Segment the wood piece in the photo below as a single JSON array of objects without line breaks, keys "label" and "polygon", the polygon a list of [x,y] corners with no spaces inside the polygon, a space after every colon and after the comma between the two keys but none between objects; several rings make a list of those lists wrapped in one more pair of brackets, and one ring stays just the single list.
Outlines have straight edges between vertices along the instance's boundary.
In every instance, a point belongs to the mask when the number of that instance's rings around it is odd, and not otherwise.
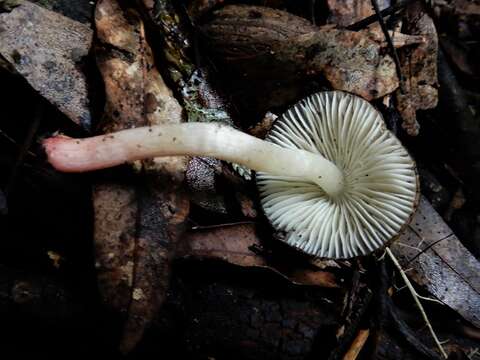
[{"label": "wood piece", "polygon": [[[162,311],[156,330],[155,345],[166,335],[173,336],[178,345],[174,347],[175,354],[183,353],[184,358],[212,357],[220,359],[241,359],[256,360],[265,359],[300,360],[312,356],[325,359],[336,344],[335,336],[330,332],[338,320],[338,297],[323,289],[287,287],[276,283],[265,283],[261,274],[253,273],[251,277],[239,276],[225,268],[203,266],[204,271],[197,267],[195,271],[181,272],[172,283],[171,295],[166,304],[170,310],[170,316]],[[169,320],[169,327],[165,330],[165,318]],[[179,290],[182,297],[178,298]],[[178,330],[179,325],[184,328]]]},{"label": "wood piece", "polygon": [[343,359],[344,360],[354,360],[356,359],[363,348],[368,338],[370,333],[369,329],[363,329],[359,331],[357,336],[351,346],[351,347],[345,355]]}]

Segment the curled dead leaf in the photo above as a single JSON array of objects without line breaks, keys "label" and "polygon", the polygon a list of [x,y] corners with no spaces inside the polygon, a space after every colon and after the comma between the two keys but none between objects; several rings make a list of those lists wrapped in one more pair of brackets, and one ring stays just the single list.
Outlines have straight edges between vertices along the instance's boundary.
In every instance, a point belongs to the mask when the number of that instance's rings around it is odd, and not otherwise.
[{"label": "curled dead leaf", "polygon": [[330,272],[316,269],[292,267],[285,266],[280,269],[269,262],[269,260],[251,249],[261,248],[261,241],[256,232],[255,224],[250,223],[236,224],[219,226],[188,232],[185,234],[176,257],[200,259],[220,260],[232,264],[244,267],[248,267],[263,268],[276,273],[287,279],[291,282],[297,285],[308,285],[335,288],[340,286],[334,274]]},{"label": "curled dead leaf", "polygon": [[334,29],[330,27],[320,28],[314,27],[306,20],[279,10],[250,6],[236,6],[232,5],[215,12],[213,19],[201,28],[217,57],[241,76],[251,90],[251,81],[260,82],[259,86],[268,87],[268,82],[291,81],[322,75],[326,77],[334,89],[343,90],[359,95],[369,100],[379,98],[394,91],[398,86],[398,82],[393,61],[388,55],[383,55],[378,44],[370,40],[365,34],[344,30]]}]

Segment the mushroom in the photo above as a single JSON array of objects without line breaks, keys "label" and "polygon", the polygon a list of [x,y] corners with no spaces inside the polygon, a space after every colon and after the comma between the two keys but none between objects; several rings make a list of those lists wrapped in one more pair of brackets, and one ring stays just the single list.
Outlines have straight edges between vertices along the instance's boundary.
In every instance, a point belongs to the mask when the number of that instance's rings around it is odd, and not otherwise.
[{"label": "mushroom", "polygon": [[209,156],[244,165],[257,171],[257,181],[265,214],[277,230],[284,232],[284,240],[289,244],[309,254],[320,257],[347,258],[367,254],[383,246],[396,237],[412,216],[418,200],[418,183],[415,164],[397,138],[386,128],[379,112],[365,100],[343,92],[331,91],[312,95],[296,104],[277,120],[264,141],[224,125],[209,123],[189,123],[135,128],[85,139],[73,139],[61,135],[44,140],[44,147],[50,163],[60,171],[81,172],[114,166],[127,162],[151,157],[181,155]]},{"label": "mushroom", "polygon": [[315,94],[299,102],[278,119],[265,140],[286,148],[298,149],[321,154],[334,163],[342,172],[344,185],[341,192],[333,196],[310,182],[301,179],[264,173],[258,173],[256,178],[264,211],[274,227],[285,232],[284,241],[293,246],[318,257],[345,258],[368,254],[394,239],[408,223],[416,208],[419,195],[415,163],[396,137],[386,128],[380,113],[369,103],[361,98],[342,92],[335,91]]}]

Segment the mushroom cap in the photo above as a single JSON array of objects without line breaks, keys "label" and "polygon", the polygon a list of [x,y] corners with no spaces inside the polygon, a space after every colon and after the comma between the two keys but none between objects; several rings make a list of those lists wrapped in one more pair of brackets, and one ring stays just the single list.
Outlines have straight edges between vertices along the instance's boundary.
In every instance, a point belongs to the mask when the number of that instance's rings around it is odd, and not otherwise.
[{"label": "mushroom cap", "polygon": [[276,229],[285,233],[284,241],[313,256],[339,259],[365,255],[384,246],[398,235],[414,213],[419,196],[418,181],[415,164],[402,144],[386,127],[381,115],[371,104],[359,97],[338,91],[316,93],[302,100],[291,108],[276,121],[266,138],[270,142],[286,148],[301,149],[320,154],[337,165],[344,174],[345,185],[343,193],[335,197],[328,196],[318,185],[293,177],[274,176],[259,172],[256,177],[265,214]]}]

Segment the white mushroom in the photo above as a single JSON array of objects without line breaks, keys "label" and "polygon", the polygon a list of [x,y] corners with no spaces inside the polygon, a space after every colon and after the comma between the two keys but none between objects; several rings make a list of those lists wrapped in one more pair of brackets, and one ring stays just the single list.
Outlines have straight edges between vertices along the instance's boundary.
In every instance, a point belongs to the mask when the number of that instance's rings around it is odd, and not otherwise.
[{"label": "white mushroom", "polygon": [[275,228],[285,232],[285,242],[314,256],[334,258],[348,258],[369,253],[383,246],[398,234],[414,212],[418,196],[418,188],[415,164],[398,140],[385,126],[380,113],[364,99],[341,92],[336,91],[315,94],[299,102],[276,121],[266,140],[286,148],[303,150],[313,153],[319,153],[337,165],[344,175],[344,189],[333,197],[314,184],[291,177],[257,173],[257,180],[265,213]]},{"label": "white mushroom", "polygon": [[321,257],[346,258],[369,253],[384,245],[398,233],[413,213],[418,195],[415,165],[402,145],[385,127],[380,114],[366,100],[341,92],[334,91],[316,94],[304,99],[276,121],[265,142],[227,126],[209,123],[193,123],[155,126],[130,129],[85,139],[75,139],[59,136],[44,140],[44,147],[51,164],[59,170],[69,172],[89,171],[118,165],[127,162],[151,157],[181,155],[209,156],[241,164],[258,171],[257,180],[265,213],[276,228],[286,232],[285,240],[290,244],[310,254]]}]

